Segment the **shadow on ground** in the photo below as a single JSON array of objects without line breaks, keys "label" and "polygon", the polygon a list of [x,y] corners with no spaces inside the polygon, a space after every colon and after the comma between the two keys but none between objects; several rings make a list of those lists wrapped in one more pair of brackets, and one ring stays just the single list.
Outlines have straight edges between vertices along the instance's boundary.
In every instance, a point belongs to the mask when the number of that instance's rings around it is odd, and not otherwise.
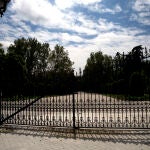
[{"label": "shadow on ground", "polygon": [[0,133],[11,134],[22,135],[31,136],[35,136],[53,138],[63,138],[67,139],[67,138],[87,140],[97,141],[110,142],[117,143],[121,143],[128,144],[126,143],[141,144],[150,145],[150,130],[120,130],[100,129],[102,130],[94,129],[75,129],[77,130],[66,128],[58,128],[42,127],[24,126],[4,126],[0,128]]}]

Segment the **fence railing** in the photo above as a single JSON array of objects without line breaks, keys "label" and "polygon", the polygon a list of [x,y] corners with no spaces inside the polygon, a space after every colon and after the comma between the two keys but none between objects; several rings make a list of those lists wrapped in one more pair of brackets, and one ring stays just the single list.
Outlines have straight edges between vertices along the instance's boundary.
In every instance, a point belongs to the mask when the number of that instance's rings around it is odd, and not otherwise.
[{"label": "fence railing", "polygon": [[74,94],[55,96],[49,96],[37,98],[38,97],[21,97],[5,98],[1,97],[1,113],[0,118],[1,124],[9,124],[28,125],[41,126],[62,127],[85,128],[123,128],[130,129],[128,128],[146,129],[150,129],[150,101],[145,99],[146,100],[131,100],[104,95],[100,94],[92,93],[79,92]]}]

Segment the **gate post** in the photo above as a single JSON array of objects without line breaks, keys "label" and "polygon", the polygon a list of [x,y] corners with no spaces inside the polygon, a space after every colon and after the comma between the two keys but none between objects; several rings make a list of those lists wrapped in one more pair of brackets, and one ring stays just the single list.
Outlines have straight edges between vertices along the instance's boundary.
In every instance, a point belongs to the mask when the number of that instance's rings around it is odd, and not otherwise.
[{"label": "gate post", "polygon": [[3,118],[2,109],[2,91],[0,89],[0,125],[2,125],[2,116]]},{"label": "gate post", "polygon": [[73,128],[75,129],[76,128],[75,121],[75,93],[73,93],[73,109],[72,107],[73,111]]}]

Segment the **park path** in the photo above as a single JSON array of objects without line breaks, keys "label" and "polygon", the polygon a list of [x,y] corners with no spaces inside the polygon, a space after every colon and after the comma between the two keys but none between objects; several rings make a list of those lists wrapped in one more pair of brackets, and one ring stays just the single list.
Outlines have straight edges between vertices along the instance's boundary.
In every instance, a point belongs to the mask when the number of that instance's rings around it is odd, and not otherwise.
[{"label": "park path", "polygon": [[105,132],[90,131],[90,132],[87,130],[77,131],[76,134],[72,132],[66,130],[65,132],[60,130],[58,131],[51,131],[22,130],[21,129],[17,130],[16,129],[10,130],[12,129],[4,130],[2,129],[0,133],[0,150],[149,150],[150,146],[150,131],[148,130],[144,132],[145,131],[130,131],[126,132],[122,131],[112,131],[108,132],[104,131]]}]

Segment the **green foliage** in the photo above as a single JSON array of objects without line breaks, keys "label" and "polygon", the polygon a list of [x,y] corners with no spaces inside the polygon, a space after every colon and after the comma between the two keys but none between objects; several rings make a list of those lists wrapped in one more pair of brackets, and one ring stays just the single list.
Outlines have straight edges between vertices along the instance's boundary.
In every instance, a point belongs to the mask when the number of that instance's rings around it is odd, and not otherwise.
[{"label": "green foliage", "polygon": [[85,90],[89,92],[95,92],[108,93],[120,95],[130,95],[137,98],[138,96],[142,97],[150,93],[150,61],[149,59],[150,55],[147,49],[143,49],[141,45],[134,47],[128,54],[124,54],[117,53],[113,59],[111,56],[105,55],[100,51],[99,52],[91,53],[89,59],[88,57],[87,62],[83,72],[83,76],[81,76],[81,68],[80,71],[80,77],[75,78],[73,68],[73,63],[70,59],[68,53],[63,46],[57,45],[54,48],[54,50],[50,50],[48,43],[40,43],[37,39],[33,38],[21,38],[14,41],[14,43],[9,46],[6,55],[3,48],[1,43],[0,46],[0,90],[2,90],[4,94],[11,95],[17,94],[18,90],[22,90],[21,94],[30,95],[37,92],[38,95],[45,94],[59,94],[70,93],[77,90]]},{"label": "green foliage", "polygon": [[150,55],[147,49],[145,47],[145,49],[140,45],[135,47],[126,55],[124,54],[116,53],[116,55],[112,60],[112,57],[105,55],[102,54],[102,52],[91,53],[90,57],[87,59],[87,63],[85,67],[83,77],[81,83],[83,84],[84,90],[87,90],[99,92],[104,92],[116,94],[122,94],[127,95],[129,94],[133,96],[142,96],[146,93],[148,94],[150,91],[150,63],[149,59]]},{"label": "green foliage", "polygon": [[130,94],[136,96],[143,96],[144,95],[145,83],[145,79],[144,75],[138,72],[133,72],[131,75],[129,82],[129,86]]},{"label": "green foliage", "polygon": [[64,47],[59,45],[56,45],[53,51],[51,51],[51,54],[50,52],[48,63],[49,61],[49,68],[50,70],[55,72],[57,73],[64,72],[69,73],[73,71],[72,64],[73,66],[73,62],[70,59],[68,55],[68,52],[66,51],[64,51]]},{"label": "green foliage", "polygon": [[48,43],[41,43],[34,38],[30,38],[26,39],[25,38],[21,38],[14,41],[14,44],[9,45],[7,54],[3,53],[2,45],[0,45],[0,82],[1,82],[0,86],[0,90],[2,90],[3,94],[7,94],[13,95],[20,90],[23,94],[27,95],[31,95],[35,92],[39,94],[46,94],[70,92],[74,90],[74,74],[72,66],[73,64],[68,55],[68,52],[65,51],[63,46],[56,45],[53,51],[50,50]]},{"label": "green foliage", "polygon": [[3,46],[0,42],[0,56],[3,55],[4,55],[4,51]]},{"label": "green foliage", "polygon": [[54,49],[54,51],[53,49],[49,55],[48,64],[49,68],[48,77],[48,82],[52,84],[49,84],[49,88],[51,91],[51,92],[56,94],[56,92],[61,93],[65,93],[73,91],[74,87],[74,79],[75,81],[73,69],[72,67],[73,63],[70,59],[68,55],[68,52],[64,50],[64,47],[59,45],[56,45]]},{"label": "green foliage", "polygon": [[30,38],[26,39],[24,38],[19,39],[15,40],[13,45],[11,45],[8,49],[8,54],[14,54],[20,56],[22,60],[23,64],[26,68],[28,76],[29,77],[34,74],[45,71],[47,67],[47,62],[49,54],[50,48],[49,49],[49,44],[46,43],[42,44],[41,43],[36,40],[38,39],[32,38],[34,39]]},{"label": "green foliage", "polygon": [[111,81],[112,65],[112,57],[107,55],[103,55],[103,53],[99,51],[100,52],[92,53],[91,52],[90,58],[87,59],[87,63],[83,72],[83,78],[86,90],[103,91],[107,84],[108,83]]}]

